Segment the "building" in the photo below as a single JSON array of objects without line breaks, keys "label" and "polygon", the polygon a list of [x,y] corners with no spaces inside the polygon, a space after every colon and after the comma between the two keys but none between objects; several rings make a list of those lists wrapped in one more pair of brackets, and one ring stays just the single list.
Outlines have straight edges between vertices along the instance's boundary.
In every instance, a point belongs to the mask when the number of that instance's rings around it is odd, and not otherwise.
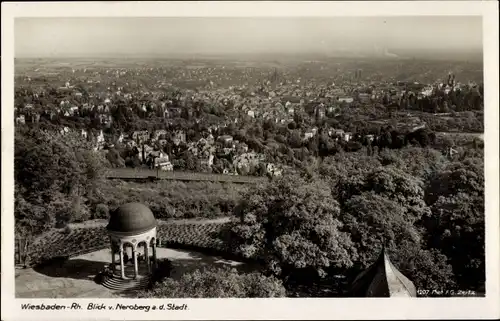
[{"label": "building", "polygon": [[398,270],[390,261],[385,249],[382,250],[377,260],[369,267],[358,275],[352,284],[348,295],[354,297],[416,297],[416,289],[413,283]]},{"label": "building", "polygon": [[275,165],[271,163],[268,163],[266,166],[266,170],[267,174],[274,177],[277,176],[281,176],[282,174],[282,170],[278,167]]},{"label": "building", "polygon": [[154,132],[154,140],[164,139],[167,135],[168,134],[166,130],[158,130]]},{"label": "building", "polygon": [[[110,239],[111,247],[111,267],[112,275],[108,278],[117,279],[120,281],[133,280],[144,278],[149,279],[151,273],[156,265],[156,230],[157,224],[152,212],[147,206],[139,203],[129,203],[121,206],[111,212],[109,222],[106,228]],[[139,261],[139,256],[144,259]],[[118,265],[116,261],[118,255]]]},{"label": "building", "polygon": [[81,136],[85,139],[89,138],[88,137],[88,134],[86,130],[84,129],[82,129],[81,132]]},{"label": "building", "polygon": [[312,138],[313,136],[314,138],[314,133],[311,131],[309,131],[305,133],[304,136],[303,140],[306,141]]},{"label": "building", "polygon": [[150,136],[149,132],[145,130],[146,131],[134,131],[132,134],[132,138],[133,140],[138,142],[141,143],[145,142],[149,140]]},{"label": "building", "polygon": [[24,115],[19,115],[21,116],[17,117],[15,121],[17,125],[22,124],[23,126],[26,122],[25,117]]},{"label": "building", "polygon": [[229,144],[233,142],[233,137],[229,135],[223,135],[218,137],[218,141],[224,144]]},{"label": "building", "polygon": [[344,102],[348,104],[352,103],[355,100],[351,97],[339,97],[338,100],[340,103]]},{"label": "building", "polygon": [[186,143],[186,135],[184,131],[179,130],[174,134],[173,141],[176,146],[177,146],[182,143]]},{"label": "building", "polygon": [[369,103],[371,99],[371,95],[367,93],[362,93],[358,95],[358,98],[361,103],[365,104]]}]

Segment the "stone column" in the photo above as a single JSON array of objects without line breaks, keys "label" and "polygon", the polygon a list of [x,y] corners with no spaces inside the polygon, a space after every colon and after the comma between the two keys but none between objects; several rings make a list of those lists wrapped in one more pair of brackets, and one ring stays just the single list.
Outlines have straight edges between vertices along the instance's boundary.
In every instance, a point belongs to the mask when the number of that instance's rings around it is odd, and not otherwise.
[{"label": "stone column", "polygon": [[153,267],[156,267],[157,265],[157,261],[156,246],[156,238],[154,243],[153,241]]},{"label": "stone column", "polygon": [[119,253],[120,257],[120,261],[121,277],[122,279],[126,279],[125,274],[124,257],[123,249],[123,245],[120,245]]},{"label": "stone column", "polygon": [[137,250],[134,246],[133,251],[133,255],[134,271],[134,278],[135,280],[138,276],[138,269],[137,254]]},{"label": "stone column", "polygon": [[111,257],[112,255],[111,262],[111,268],[114,273],[115,267],[115,263],[116,265],[115,260],[115,249],[113,245],[111,248]]},{"label": "stone column", "polygon": [[147,268],[150,273],[151,271],[151,267],[149,253],[149,249],[148,242],[145,242],[144,245],[144,256],[146,263]]}]

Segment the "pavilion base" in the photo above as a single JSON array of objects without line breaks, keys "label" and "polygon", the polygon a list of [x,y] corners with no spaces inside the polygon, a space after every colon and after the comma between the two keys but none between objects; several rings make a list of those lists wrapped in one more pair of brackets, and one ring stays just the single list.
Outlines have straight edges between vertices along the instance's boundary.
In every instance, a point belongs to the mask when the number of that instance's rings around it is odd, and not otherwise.
[{"label": "pavilion base", "polygon": [[134,269],[132,265],[126,265],[125,268],[125,274],[126,278],[124,280],[121,276],[121,271],[120,266],[115,266],[113,276],[106,276],[101,284],[107,288],[114,291],[136,291],[145,289],[148,285],[151,278],[150,274],[146,268],[141,266],[139,269],[139,275],[134,279]]},{"label": "pavilion base", "polygon": [[106,277],[101,284],[105,287],[111,290],[120,292],[125,291],[137,291],[141,290],[146,289],[149,284],[150,280],[150,275],[144,276],[140,276],[136,279],[131,278],[127,279],[122,279],[119,275],[114,275],[111,277]]}]

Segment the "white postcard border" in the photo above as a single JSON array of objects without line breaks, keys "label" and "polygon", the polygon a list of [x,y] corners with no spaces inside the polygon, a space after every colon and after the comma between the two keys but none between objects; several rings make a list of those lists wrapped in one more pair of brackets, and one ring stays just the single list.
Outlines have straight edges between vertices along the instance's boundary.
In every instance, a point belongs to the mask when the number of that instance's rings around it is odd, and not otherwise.
[{"label": "white postcard border", "polygon": [[[170,319],[183,320],[250,319],[436,319],[499,318],[499,214],[498,129],[499,107],[498,90],[499,86],[498,69],[498,7],[494,1],[481,1],[343,2],[152,2],[28,3],[2,3],[2,62],[2,216],[1,220],[2,260],[2,320],[127,319]],[[308,16],[380,16],[446,15],[479,15],[483,17],[485,104],[485,165],[486,199],[486,298],[400,299],[248,299],[160,299],[156,300],[118,299],[14,299],[14,289],[13,150],[13,97],[14,17],[157,17],[162,16],[195,17]],[[161,312],[75,311],[47,312],[20,310],[21,303],[67,304],[74,301],[83,306],[91,302],[109,305],[124,304],[165,304],[169,303],[188,304],[189,310]]]}]

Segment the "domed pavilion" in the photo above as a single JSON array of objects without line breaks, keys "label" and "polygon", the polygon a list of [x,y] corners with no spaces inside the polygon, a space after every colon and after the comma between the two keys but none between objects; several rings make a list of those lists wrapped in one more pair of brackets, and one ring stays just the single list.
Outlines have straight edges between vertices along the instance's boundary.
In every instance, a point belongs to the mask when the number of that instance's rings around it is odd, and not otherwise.
[{"label": "domed pavilion", "polygon": [[[156,263],[156,240],[157,224],[154,216],[151,210],[145,205],[138,203],[129,203],[120,206],[110,213],[109,223],[107,229],[111,244],[112,262],[111,266],[114,273],[123,280],[132,279],[137,279],[142,276],[149,276]],[[118,258],[119,265],[115,264]]]}]

